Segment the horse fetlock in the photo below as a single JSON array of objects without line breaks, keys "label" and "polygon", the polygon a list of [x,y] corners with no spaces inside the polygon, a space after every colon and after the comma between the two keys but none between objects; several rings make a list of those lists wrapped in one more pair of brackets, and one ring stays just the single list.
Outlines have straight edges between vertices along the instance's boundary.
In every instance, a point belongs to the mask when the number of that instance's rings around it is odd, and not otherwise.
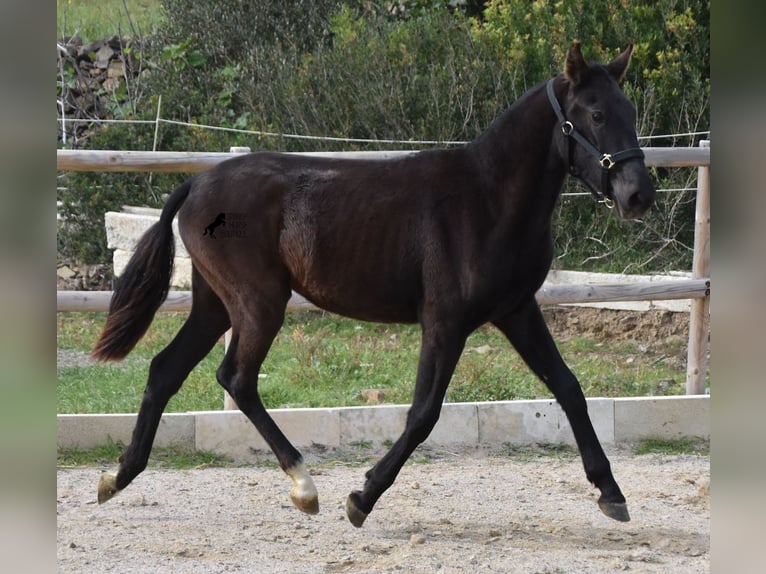
[{"label": "horse fetlock", "polygon": [[101,474],[98,486],[98,494],[97,498],[100,505],[112,498],[121,491],[117,487],[117,474],[107,473],[106,472]]},{"label": "horse fetlock", "polygon": [[318,493],[313,480],[303,464],[301,463],[285,472],[291,477],[294,485],[290,492],[290,496],[291,500],[296,507],[303,512],[309,514],[315,514],[319,513]]}]

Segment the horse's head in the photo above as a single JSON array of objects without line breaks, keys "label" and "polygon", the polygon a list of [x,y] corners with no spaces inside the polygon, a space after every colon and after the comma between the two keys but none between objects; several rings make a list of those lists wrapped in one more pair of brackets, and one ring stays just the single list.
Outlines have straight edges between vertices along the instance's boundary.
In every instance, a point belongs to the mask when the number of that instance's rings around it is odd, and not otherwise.
[{"label": "horse's head", "polygon": [[[562,154],[568,155],[570,173],[582,181],[597,196],[604,196],[608,204],[613,202],[620,216],[627,219],[641,217],[654,202],[655,189],[639,148],[635,126],[636,120],[635,108],[620,87],[631,58],[632,45],[607,65],[589,64],[584,61],[579,43],[574,43],[567,52],[564,76],[567,89],[557,112],[565,137],[560,138]],[[558,107],[551,85],[549,93],[554,110]]]}]

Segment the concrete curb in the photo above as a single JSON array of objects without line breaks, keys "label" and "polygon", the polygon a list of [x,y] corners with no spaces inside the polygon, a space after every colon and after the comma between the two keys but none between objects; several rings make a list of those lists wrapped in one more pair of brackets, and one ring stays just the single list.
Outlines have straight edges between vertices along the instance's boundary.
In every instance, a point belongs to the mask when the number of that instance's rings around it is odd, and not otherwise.
[{"label": "concrete curb", "polygon": [[[533,400],[471,403],[448,403],[443,405],[441,418],[425,444],[438,447],[482,446],[543,443],[574,444],[572,432],[563,412],[554,400]],[[634,443],[647,438],[674,439],[710,439],[710,396],[686,396],[627,398],[588,398],[588,410],[597,433],[604,446]],[[350,407],[303,409],[275,409],[268,412],[297,448],[322,445],[331,449],[359,443],[369,443],[376,446],[383,442],[396,440],[404,427],[409,405],[386,405],[370,407]],[[155,439],[155,447],[175,446],[212,452],[245,462],[256,460],[256,452],[269,449],[253,426],[240,411],[203,411],[197,412],[164,414]],[[57,415],[57,447],[62,448],[90,448],[104,445],[111,441],[129,444],[136,414],[82,415]]]}]

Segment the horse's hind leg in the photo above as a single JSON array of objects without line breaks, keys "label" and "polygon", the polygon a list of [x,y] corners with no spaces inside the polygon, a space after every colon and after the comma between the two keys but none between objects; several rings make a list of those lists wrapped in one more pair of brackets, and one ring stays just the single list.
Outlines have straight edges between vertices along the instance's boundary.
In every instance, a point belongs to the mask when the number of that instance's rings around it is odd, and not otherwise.
[{"label": "horse's hind leg", "polygon": [[546,325],[539,307],[533,298],[525,307],[493,323],[503,332],[535,374],[548,386],[567,416],[580,452],[587,478],[602,492],[598,504],[603,513],[617,521],[630,521],[625,499],[612,474],[610,464],[600,444],[588,414],[586,401],[579,382],[564,362]]},{"label": "horse's hind leg", "polygon": [[186,321],[171,343],[152,360],[146,385],[131,442],[121,457],[117,474],[103,473],[98,488],[98,502],[103,503],[125,488],[146,466],[161,416],[169,400],[179,389],[190,372],[209,352],[229,326],[229,319],[225,308],[218,297],[194,269],[193,274],[193,300],[192,309]]},{"label": "horse's hind leg", "polygon": [[232,397],[241,411],[249,418],[276,456],[281,468],[292,480],[294,485],[290,493],[291,500],[298,509],[309,514],[316,514],[319,510],[317,489],[303,462],[302,456],[285,436],[268,413],[258,393],[258,373],[272,343],[284,320],[284,313],[290,290],[277,289],[273,297],[266,296],[261,282],[260,292],[249,299],[248,307],[241,309],[238,319],[234,319],[232,338],[225,358],[218,371],[218,381]]}]

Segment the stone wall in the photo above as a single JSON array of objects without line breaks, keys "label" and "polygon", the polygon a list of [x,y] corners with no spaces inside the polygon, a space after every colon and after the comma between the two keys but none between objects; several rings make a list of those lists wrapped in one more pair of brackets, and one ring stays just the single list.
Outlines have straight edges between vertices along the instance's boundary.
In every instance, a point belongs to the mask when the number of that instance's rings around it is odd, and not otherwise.
[{"label": "stone wall", "polygon": [[[140,238],[159,218],[160,210],[156,209],[125,206],[122,212],[106,212],[105,217],[105,224],[107,239],[107,245],[110,249],[114,249],[113,256],[114,276],[119,277],[130,259]],[[186,290],[191,289],[191,261],[179,235],[177,219],[174,219],[173,228],[175,239],[175,263],[174,270],[171,280],[171,287],[175,289]]]},{"label": "stone wall", "polygon": [[[138,96],[134,79],[146,69],[141,57],[143,47],[140,43],[116,36],[95,41],[84,45],[79,35],[57,41],[57,115],[67,120],[112,119],[115,106],[124,104],[131,96],[125,86],[131,82],[133,98]],[[94,127],[85,121],[65,125],[67,139],[75,141],[86,137]],[[58,138],[62,141],[63,133],[59,128]]]}]

